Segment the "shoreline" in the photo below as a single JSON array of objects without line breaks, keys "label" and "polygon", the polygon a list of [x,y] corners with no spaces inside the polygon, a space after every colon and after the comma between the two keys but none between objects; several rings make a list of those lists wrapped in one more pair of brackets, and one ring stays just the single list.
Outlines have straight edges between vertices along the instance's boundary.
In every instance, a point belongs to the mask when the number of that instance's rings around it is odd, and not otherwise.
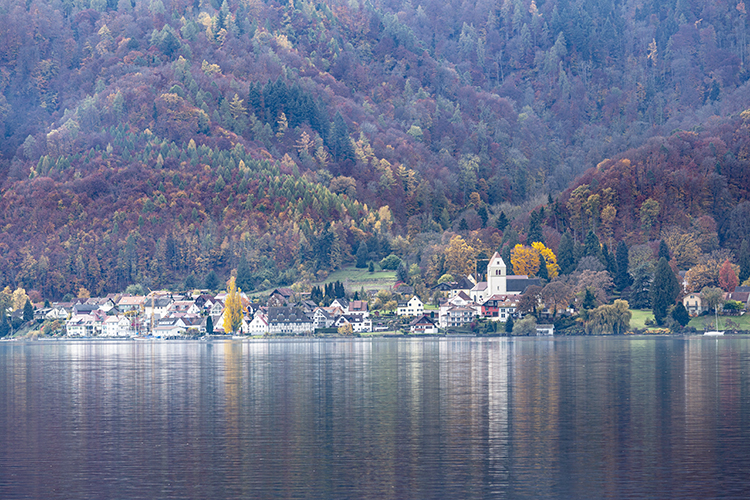
[{"label": "shoreline", "polygon": [[[241,337],[223,336],[188,338],[148,338],[126,337],[79,337],[75,338],[59,337],[19,338],[0,338],[0,343],[56,343],[60,342],[79,343],[139,343],[146,342],[151,343],[194,342],[198,343],[231,342],[243,343],[248,342],[279,341],[301,341],[354,340],[358,341],[372,339],[443,339],[447,340],[504,338],[509,339],[530,339],[551,340],[577,337],[588,338],[705,338],[703,333],[656,333],[652,334],[644,333],[628,333],[620,335],[568,335],[534,336],[491,335],[462,333],[454,334],[447,333],[441,334],[400,334],[393,332],[386,332],[377,334],[345,336],[341,335],[310,336],[245,336]],[[724,338],[738,338],[750,336],[750,332],[738,331],[720,336]]]}]

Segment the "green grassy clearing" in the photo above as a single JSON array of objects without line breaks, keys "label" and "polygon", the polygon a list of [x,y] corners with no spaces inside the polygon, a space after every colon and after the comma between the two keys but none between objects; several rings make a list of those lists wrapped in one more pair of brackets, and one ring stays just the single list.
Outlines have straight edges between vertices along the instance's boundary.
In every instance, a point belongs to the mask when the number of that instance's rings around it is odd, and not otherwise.
[{"label": "green grassy clearing", "polygon": [[[719,330],[750,330],[750,315],[746,315],[740,316],[718,316],[718,326]],[[715,321],[715,317],[712,315],[706,315],[692,318],[688,325],[699,331],[714,330],[716,326]]]},{"label": "green grassy clearing", "polygon": [[630,327],[633,329],[642,329],[646,328],[645,321],[648,319],[654,320],[653,312],[650,310],[631,310],[632,316],[630,323]]},{"label": "green grassy clearing", "polygon": [[376,265],[376,272],[370,273],[366,268],[362,269],[354,267],[344,268],[331,273],[325,280],[316,284],[321,285],[337,281],[343,283],[353,290],[358,290],[363,287],[366,290],[375,290],[388,289],[396,283],[396,271],[386,271],[380,270]]}]

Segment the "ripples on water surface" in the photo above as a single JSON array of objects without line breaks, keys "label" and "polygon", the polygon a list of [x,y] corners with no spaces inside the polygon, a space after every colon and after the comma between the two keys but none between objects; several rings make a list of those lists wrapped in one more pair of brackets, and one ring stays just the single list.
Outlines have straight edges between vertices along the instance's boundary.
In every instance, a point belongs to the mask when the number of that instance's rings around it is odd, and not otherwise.
[{"label": "ripples on water surface", "polygon": [[458,498],[750,498],[750,338],[621,338],[360,340],[220,342],[60,342],[0,343],[0,499],[316,498],[395,499]]}]

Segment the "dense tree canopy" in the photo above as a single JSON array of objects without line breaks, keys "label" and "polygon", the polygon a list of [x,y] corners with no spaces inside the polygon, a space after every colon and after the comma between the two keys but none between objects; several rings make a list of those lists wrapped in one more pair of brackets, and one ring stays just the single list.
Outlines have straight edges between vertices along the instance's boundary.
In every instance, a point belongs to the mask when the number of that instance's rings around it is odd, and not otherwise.
[{"label": "dense tree canopy", "polygon": [[[542,243],[559,257],[560,273],[572,273],[582,255],[601,257],[602,243],[635,245],[665,239],[679,267],[698,266],[702,256],[725,247],[736,253],[750,234],[750,125],[745,14],[737,5],[670,1],[624,8],[613,2],[405,2],[400,0],[250,1],[0,1],[0,224],[0,277],[3,285],[37,287],[43,295],[56,298],[85,289],[97,295],[136,283],[177,287],[198,282],[216,288],[234,269],[243,289],[311,280],[356,259],[361,267],[393,255],[429,275],[473,273],[474,269],[434,258],[460,236],[474,255],[499,251],[508,258],[516,244]],[[621,275],[617,287],[626,287],[627,276]],[[749,265],[737,270],[746,280]],[[555,277],[544,255],[549,278]]]}]

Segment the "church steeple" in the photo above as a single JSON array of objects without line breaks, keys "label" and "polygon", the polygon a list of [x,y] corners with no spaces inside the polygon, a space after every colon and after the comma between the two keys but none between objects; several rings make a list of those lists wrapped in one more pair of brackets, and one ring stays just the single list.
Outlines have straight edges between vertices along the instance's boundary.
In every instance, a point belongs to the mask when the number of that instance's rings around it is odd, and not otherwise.
[{"label": "church steeple", "polygon": [[507,289],[506,284],[507,267],[499,253],[495,252],[489,262],[487,268],[487,275],[488,287],[490,295],[497,294],[505,294]]}]

